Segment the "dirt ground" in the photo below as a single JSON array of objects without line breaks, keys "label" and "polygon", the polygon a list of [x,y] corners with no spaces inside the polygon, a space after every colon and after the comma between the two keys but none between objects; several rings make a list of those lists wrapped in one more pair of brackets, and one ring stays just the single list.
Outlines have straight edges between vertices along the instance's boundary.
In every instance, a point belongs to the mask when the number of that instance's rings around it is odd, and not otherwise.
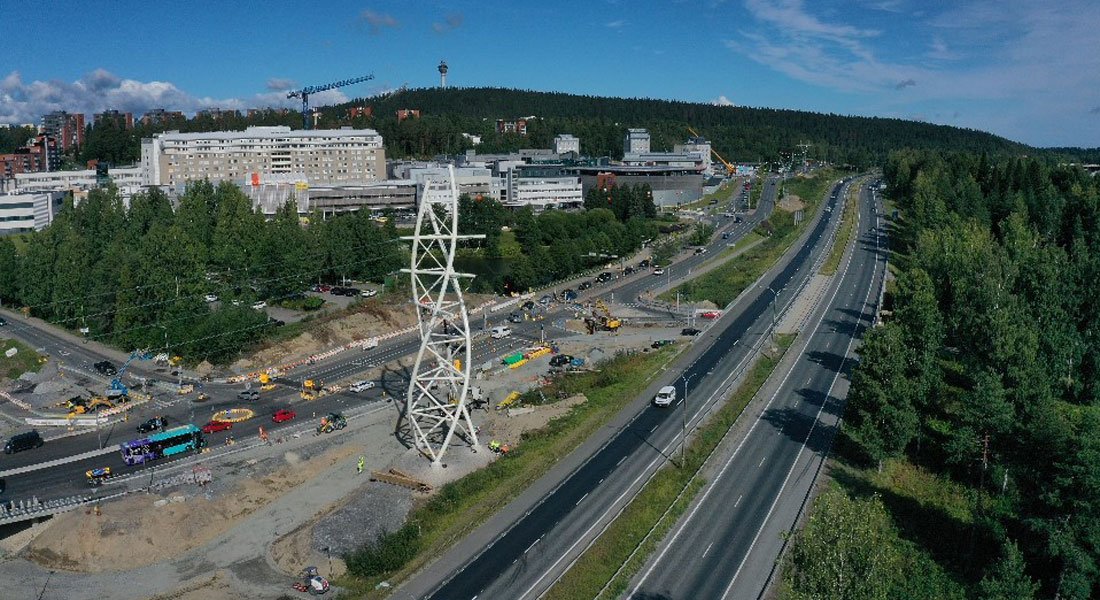
[{"label": "dirt ground", "polygon": [[[93,517],[86,511],[74,511],[60,515],[50,527],[29,544],[25,556],[45,567],[80,572],[103,572],[115,567],[131,568],[163,561],[206,543],[231,527],[234,523],[311,478],[314,474],[355,453],[357,448],[350,444],[332,449],[308,461],[301,461],[295,452],[284,453],[285,466],[262,479],[243,478],[232,491],[209,501],[201,495],[186,496],[180,492],[172,492],[165,496],[138,494],[105,504],[99,517]],[[154,501],[167,500],[166,504],[156,507]]]},{"label": "dirt ground", "polygon": [[779,207],[784,210],[790,212],[796,212],[805,208],[805,204],[798,195],[788,194],[779,203]]}]

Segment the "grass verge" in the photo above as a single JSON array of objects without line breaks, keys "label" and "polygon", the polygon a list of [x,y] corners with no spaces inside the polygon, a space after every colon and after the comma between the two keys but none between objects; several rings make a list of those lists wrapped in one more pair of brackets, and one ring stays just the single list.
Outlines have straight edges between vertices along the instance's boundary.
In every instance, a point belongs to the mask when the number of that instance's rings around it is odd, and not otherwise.
[{"label": "grass verge", "polygon": [[[735,260],[731,260],[699,277],[690,280],[658,296],[664,301],[671,302],[676,298],[677,291],[685,301],[710,301],[719,307],[724,307],[774,264],[798,238],[813,219],[808,217],[796,225],[792,214],[777,208],[769,218],[758,225],[754,233],[768,238],[745,252]],[[806,214],[813,214],[823,195],[836,176],[836,171],[826,170],[818,173],[813,177],[795,179],[784,184],[788,192],[798,194],[807,207]]]},{"label": "grass verge", "polygon": [[[875,467],[861,468],[839,459],[830,461],[830,483],[811,506],[805,527],[794,535],[794,542],[784,561],[778,597],[784,600],[824,597],[867,597],[872,585],[876,597],[927,599],[959,599],[977,597],[976,581],[984,564],[996,556],[997,542],[987,523],[979,515],[996,509],[994,497],[979,498],[974,490],[903,459],[886,460],[880,473]],[[846,569],[829,569],[832,564],[848,565]]]},{"label": "grass verge", "polygon": [[838,269],[841,260],[855,227],[857,215],[859,189],[858,185],[852,185],[849,189],[848,197],[845,204],[841,223],[829,255],[819,271],[820,274],[830,276],[835,274]]},{"label": "grass verge", "polygon": [[575,598],[597,598],[606,585],[603,598],[617,598],[625,592],[630,580],[640,569],[668,531],[685,511],[706,481],[696,473],[726,435],[756,393],[768,378],[793,340],[794,335],[784,335],[777,338],[781,351],[774,356],[764,355],[750,370],[744,381],[725,403],[697,432],[687,450],[684,469],[667,463],[646,485],[608,529],[543,598],[550,600],[569,600]]},{"label": "grass verge", "polygon": [[[12,380],[16,379],[25,372],[38,372],[45,359],[27,345],[17,340],[8,339],[0,341],[0,375]],[[13,348],[18,352],[10,358],[4,354]]]},{"label": "grass verge", "polygon": [[[443,487],[409,514],[407,523],[417,528],[416,536],[407,528],[380,539],[377,543],[345,557],[352,575],[339,582],[359,598],[382,598],[389,590],[375,591],[374,586],[384,580],[394,583],[404,580],[494,514],[604,425],[644,390],[654,374],[684,346],[678,344],[658,351],[616,357],[601,366],[599,371],[561,379],[527,396],[530,400],[582,393],[586,395],[587,401],[540,429],[523,434],[522,440],[506,457]],[[417,552],[407,552],[411,545]]]}]

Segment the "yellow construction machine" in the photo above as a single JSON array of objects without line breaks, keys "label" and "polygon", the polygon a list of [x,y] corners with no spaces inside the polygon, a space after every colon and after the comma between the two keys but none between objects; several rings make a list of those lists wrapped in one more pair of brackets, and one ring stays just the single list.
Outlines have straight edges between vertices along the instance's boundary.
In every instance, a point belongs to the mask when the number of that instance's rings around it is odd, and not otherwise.
[{"label": "yellow construction machine", "polygon": [[270,391],[275,389],[275,384],[271,377],[268,373],[261,373],[258,379],[259,379],[260,387],[261,391]]},{"label": "yellow construction machine", "polygon": [[301,400],[314,400],[324,395],[323,384],[320,380],[306,379],[303,383],[300,394]]}]

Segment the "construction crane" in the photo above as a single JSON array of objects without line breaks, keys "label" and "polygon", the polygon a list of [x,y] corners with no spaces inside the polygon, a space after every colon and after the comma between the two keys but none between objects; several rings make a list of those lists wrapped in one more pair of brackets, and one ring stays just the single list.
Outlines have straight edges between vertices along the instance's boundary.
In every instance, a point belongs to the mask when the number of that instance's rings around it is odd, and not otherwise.
[{"label": "construction crane", "polygon": [[363,82],[373,79],[373,75],[365,75],[367,76],[358,77],[315,86],[308,86],[300,90],[289,91],[286,98],[301,98],[302,102],[303,129],[311,129],[308,97],[312,94],[329,90],[344,87]]},{"label": "construction crane", "polygon": [[122,379],[131,363],[135,360],[151,360],[154,356],[150,353],[143,350],[135,350],[117,371],[106,392],[107,399],[118,399],[125,400],[129,394],[129,388],[124,384]]},{"label": "construction crane", "polygon": [[[736,167],[726,160],[715,150],[711,146],[710,150],[713,155],[725,168],[728,176],[733,177],[736,173]],[[692,127],[687,127],[688,131],[697,138],[701,137]]]}]

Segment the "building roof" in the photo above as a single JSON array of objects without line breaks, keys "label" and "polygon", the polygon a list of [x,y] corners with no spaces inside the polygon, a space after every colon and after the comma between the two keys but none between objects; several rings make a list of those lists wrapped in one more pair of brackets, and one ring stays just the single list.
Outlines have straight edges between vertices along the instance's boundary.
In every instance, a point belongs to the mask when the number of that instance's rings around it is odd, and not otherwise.
[{"label": "building roof", "polygon": [[371,129],[355,129],[349,128],[314,130],[292,130],[286,126],[253,126],[241,131],[225,131],[189,133],[169,132],[155,135],[164,139],[184,141],[197,140],[235,140],[243,138],[303,138],[379,136],[378,131]]}]

